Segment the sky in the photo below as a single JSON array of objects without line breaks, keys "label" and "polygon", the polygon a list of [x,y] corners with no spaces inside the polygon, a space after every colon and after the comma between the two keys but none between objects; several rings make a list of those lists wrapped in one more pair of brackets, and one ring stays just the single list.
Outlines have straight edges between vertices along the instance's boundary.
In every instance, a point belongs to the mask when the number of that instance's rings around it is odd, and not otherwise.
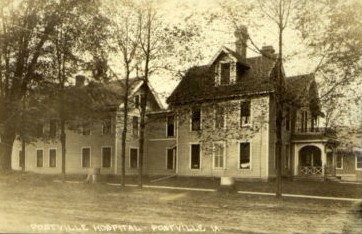
[{"label": "sky", "polygon": [[[202,16],[205,13],[209,14],[213,12],[221,12],[220,4],[221,0],[185,0],[181,1],[177,0],[158,0],[157,5],[159,12],[165,20],[177,24],[183,24],[186,17],[190,17],[191,20],[200,21],[200,27],[204,26],[205,21]],[[204,58],[202,61],[197,61],[197,65],[208,64],[213,57],[222,46],[226,46],[234,50],[235,44],[234,29],[227,24],[226,21],[218,20],[207,26],[207,28],[200,28],[205,38],[200,45],[202,47]],[[310,73],[315,69],[317,62],[310,59],[306,58],[306,53],[303,53],[303,44],[298,38],[296,31],[287,28],[285,32],[284,52],[287,57],[297,52],[298,56],[293,56],[293,59],[289,59],[285,62],[284,67],[288,76]],[[259,25],[248,28],[249,34],[260,48],[266,45],[272,45],[276,51],[278,47],[278,38],[276,33],[276,29],[274,24],[267,20],[255,17],[254,23]],[[157,90],[166,95],[174,89],[179,80],[168,77],[166,83],[164,77],[154,77],[153,83]],[[252,57],[259,55],[249,48],[247,52],[247,57]]]}]

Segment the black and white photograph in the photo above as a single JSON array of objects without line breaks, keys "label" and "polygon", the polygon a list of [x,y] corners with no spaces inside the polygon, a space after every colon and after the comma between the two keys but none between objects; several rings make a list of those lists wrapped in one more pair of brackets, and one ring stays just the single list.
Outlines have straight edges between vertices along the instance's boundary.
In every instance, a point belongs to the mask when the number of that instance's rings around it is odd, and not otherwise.
[{"label": "black and white photograph", "polygon": [[221,233],[362,233],[362,0],[0,0],[0,233]]}]

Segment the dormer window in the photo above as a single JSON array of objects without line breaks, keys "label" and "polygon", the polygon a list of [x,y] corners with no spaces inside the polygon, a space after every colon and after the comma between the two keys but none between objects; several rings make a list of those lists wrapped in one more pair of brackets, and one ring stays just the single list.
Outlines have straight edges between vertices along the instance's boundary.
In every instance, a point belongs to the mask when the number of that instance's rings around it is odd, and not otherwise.
[{"label": "dormer window", "polygon": [[236,81],[236,62],[234,61],[222,61],[215,65],[215,84],[216,86],[221,85],[227,85],[234,84]]},{"label": "dormer window", "polygon": [[220,74],[221,72],[221,76],[220,83],[222,85],[228,85],[230,82],[230,63],[221,63],[220,66],[221,70]]}]

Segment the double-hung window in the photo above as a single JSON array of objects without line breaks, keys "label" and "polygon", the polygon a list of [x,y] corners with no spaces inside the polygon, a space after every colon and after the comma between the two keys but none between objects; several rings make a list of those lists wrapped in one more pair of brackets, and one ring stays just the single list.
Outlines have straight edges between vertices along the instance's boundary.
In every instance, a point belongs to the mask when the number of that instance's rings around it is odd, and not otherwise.
[{"label": "double-hung window", "polygon": [[192,110],[191,126],[191,130],[193,131],[197,131],[201,129],[201,111],[200,107],[194,107]]},{"label": "double-hung window", "polygon": [[230,84],[230,63],[220,63],[221,75],[220,84],[222,85],[226,85]]},{"label": "double-hung window", "polygon": [[105,168],[110,168],[111,166],[111,148],[109,147],[103,147],[102,150],[102,167]]},{"label": "double-hung window", "polygon": [[36,166],[39,167],[43,167],[44,158],[43,155],[43,151],[42,149],[38,149],[37,151],[36,149],[36,164],[37,162]]},{"label": "double-hung window", "polygon": [[213,165],[214,169],[223,169],[225,165],[225,147],[223,143],[214,143],[213,152]]},{"label": "double-hung window", "polygon": [[191,169],[200,169],[200,157],[201,149],[200,144],[191,144]]},{"label": "double-hung window", "polygon": [[49,149],[49,167],[56,167],[56,149]]},{"label": "double-hung window", "polygon": [[242,101],[240,107],[240,125],[241,127],[245,126],[250,125],[250,119],[251,107],[250,100],[246,101]]},{"label": "double-hung window", "polygon": [[215,127],[216,129],[225,128],[225,107],[217,105],[215,107]]},{"label": "double-hung window", "polygon": [[173,115],[169,115],[171,116],[167,116],[167,137],[174,137],[175,135],[175,119]]},{"label": "double-hung window", "polygon": [[82,148],[82,168],[90,168],[91,161],[90,148]]},{"label": "double-hung window", "polygon": [[250,150],[250,143],[248,142],[247,142],[240,143],[239,147],[239,168],[242,169],[250,169],[251,165]]},{"label": "double-hung window", "polygon": [[356,169],[362,170],[362,152],[356,152]]}]

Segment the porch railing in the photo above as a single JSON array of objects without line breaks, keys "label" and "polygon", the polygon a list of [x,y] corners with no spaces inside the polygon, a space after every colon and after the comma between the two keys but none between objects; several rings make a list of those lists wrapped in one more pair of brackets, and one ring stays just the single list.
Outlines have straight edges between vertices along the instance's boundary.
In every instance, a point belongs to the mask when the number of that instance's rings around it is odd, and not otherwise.
[{"label": "porch railing", "polygon": [[322,175],[323,171],[321,165],[320,167],[318,166],[302,166],[300,169],[300,174],[303,175]]}]

